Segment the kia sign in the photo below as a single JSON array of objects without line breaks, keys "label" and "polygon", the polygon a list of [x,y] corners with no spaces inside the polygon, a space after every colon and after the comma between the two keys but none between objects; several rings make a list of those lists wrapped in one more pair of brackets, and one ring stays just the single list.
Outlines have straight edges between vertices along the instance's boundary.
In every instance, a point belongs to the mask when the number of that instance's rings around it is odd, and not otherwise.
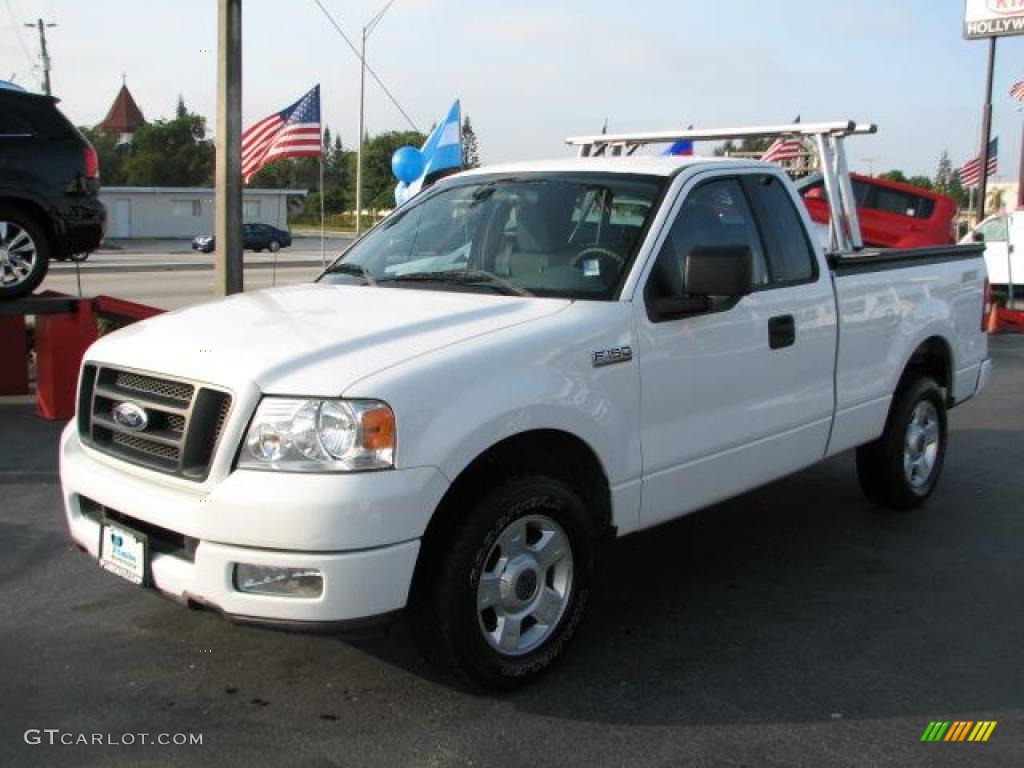
[{"label": "kia sign", "polygon": [[1024,34],[1024,0],[966,0],[964,31],[965,38],[973,39]]}]

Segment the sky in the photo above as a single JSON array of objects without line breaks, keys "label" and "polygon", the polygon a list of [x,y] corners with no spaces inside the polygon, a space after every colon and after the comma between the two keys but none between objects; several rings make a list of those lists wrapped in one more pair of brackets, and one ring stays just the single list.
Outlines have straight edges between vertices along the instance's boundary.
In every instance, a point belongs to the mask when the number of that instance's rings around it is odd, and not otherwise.
[{"label": "sky", "polygon": [[[848,158],[854,170],[933,175],[943,149],[957,166],[978,152],[987,44],[962,39],[963,0],[633,0],[397,0],[368,39],[367,60],[420,130],[427,130],[457,97],[474,124],[484,163],[566,156],[564,136],[598,132],[607,117],[610,131],[663,130],[690,125],[709,128],[787,122],[799,114],[805,122],[853,119],[879,124],[879,134],[849,141]],[[214,126],[216,0],[0,0],[0,77],[39,90],[38,33],[20,25],[40,17],[60,25],[48,32],[53,90],[66,114],[79,125],[101,121],[121,84],[122,73],[147,119],[172,116],[179,94]],[[324,120],[352,148],[358,135],[359,62],[312,0],[243,0],[243,123],[247,125],[292,103],[317,82],[321,82]],[[994,135],[1000,136],[999,180],[1016,180],[1024,115],[1008,94],[1011,84],[1024,78],[1024,36],[999,40],[994,91]],[[321,0],[352,40],[387,0]],[[365,119],[370,133],[409,127],[402,115],[368,77]]]}]

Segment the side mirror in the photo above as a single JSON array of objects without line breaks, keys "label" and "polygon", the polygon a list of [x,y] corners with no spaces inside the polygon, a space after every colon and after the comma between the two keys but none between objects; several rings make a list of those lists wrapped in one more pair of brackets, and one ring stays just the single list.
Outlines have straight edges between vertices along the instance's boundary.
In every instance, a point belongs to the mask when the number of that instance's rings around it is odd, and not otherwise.
[{"label": "side mirror", "polygon": [[985,237],[983,232],[979,230],[975,230],[972,234],[972,241],[976,243],[985,243]]},{"label": "side mirror", "polygon": [[692,251],[686,261],[684,277],[684,289],[689,296],[702,297],[741,297],[753,292],[753,255],[748,245],[727,245],[698,247]]}]

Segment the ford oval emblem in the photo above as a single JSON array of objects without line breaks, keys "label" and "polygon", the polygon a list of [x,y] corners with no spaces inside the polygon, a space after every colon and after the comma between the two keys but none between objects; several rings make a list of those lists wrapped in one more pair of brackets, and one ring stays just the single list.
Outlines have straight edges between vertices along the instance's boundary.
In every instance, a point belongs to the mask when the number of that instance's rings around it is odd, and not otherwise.
[{"label": "ford oval emblem", "polygon": [[148,416],[145,410],[140,406],[133,402],[122,402],[114,407],[111,414],[114,422],[125,429],[136,432],[144,430],[148,425]]}]

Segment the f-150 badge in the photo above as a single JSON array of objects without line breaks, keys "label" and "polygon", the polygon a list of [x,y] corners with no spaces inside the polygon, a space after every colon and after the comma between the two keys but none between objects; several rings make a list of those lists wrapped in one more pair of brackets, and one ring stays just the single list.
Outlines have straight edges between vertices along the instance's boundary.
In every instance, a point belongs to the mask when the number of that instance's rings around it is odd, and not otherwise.
[{"label": "f-150 badge", "polygon": [[631,347],[627,346],[623,346],[599,350],[592,351],[592,361],[593,367],[601,367],[617,363],[627,362],[631,360],[633,355]]}]

